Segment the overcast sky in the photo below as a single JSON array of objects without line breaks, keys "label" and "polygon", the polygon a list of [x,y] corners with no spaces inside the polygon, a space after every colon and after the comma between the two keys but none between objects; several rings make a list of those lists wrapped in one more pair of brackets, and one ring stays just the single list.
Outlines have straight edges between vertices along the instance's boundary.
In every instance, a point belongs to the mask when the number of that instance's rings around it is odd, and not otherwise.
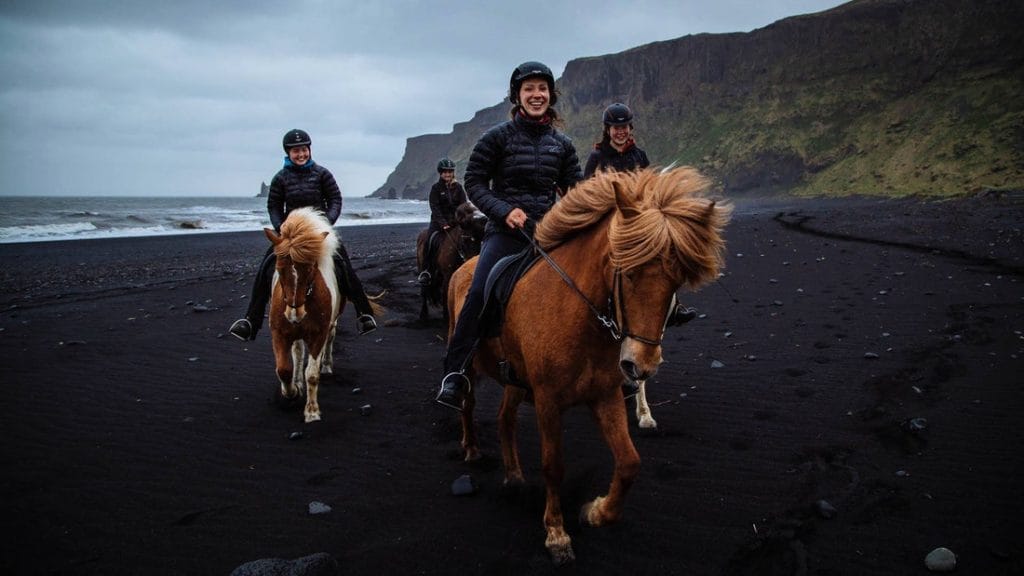
[{"label": "overcast sky", "polygon": [[821,11],[843,3],[837,0],[667,0],[527,2],[376,0],[347,1],[109,0],[0,0],[0,195],[116,195],[245,196],[257,194],[261,180],[268,182],[282,164],[281,136],[295,126],[311,133],[314,159],[334,172],[345,196],[366,196],[382,185],[402,157],[406,138],[428,133],[443,133],[504,98],[511,69],[524,60],[541,60],[559,76],[570,59],[614,53],[651,42],[706,32],[747,32],[788,16]]}]

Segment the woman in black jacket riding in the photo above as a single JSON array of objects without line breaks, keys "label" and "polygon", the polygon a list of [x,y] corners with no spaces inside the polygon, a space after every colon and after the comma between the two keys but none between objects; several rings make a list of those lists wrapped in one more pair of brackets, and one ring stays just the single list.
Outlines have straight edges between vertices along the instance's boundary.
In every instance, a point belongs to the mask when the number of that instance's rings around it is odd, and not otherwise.
[{"label": "woman in black jacket riding", "polygon": [[[267,206],[272,226],[278,232],[289,212],[297,208],[311,206],[323,212],[333,226],[341,213],[342,197],[335,179],[328,169],[315,163],[311,158],[311,139],[305,131],[294,128],[283,137],[283,146],[287,155],[283,167],[272,179],[267,202]],[[262,325],[276,263],[272,245],[266,252],[253,285],[249,306],[245,316],[232,324],[229,333],[244,341],[253,340]],[[359,280],[354,271],[344,246],[340,242],[334,258],[339,291],[351,301],[357,313],[357,330],[359,334],[364,334],[377,328],[370,303]]]},{"label": "woman in black jacket riding", "polygon": [[464,371],[471,360],[480,336],[479,316],[484,302],[484,289],[488,273],[500,258],[520,251],[529,244],[520,231],[528,220],[538,221],[552,207],[557,194],[565,193],[582,178],[578,157],[571,140],[555,128],[557,113],[552,107],[557,101],[553,74],[547,66],[538,62],[526,62],[514,69],[510,80],[509,99],[513,106],[510,120],[493,127],[482,136],[472,151],[465,174],[466,189],[470,200],[489,218],[473,280],[449,343],[444,362],[444,377],[436,399],[438,403],[461,411],[464,393],[468,384]]},{"label": "woman in black jacket riding", "polygon": [[584,172],[584,178],[590,178],[597,170],[606,170],[623,172],[646,168],[650,165],[647,154],[636,145],[633,135],[633,113],[627,105],[620,103],[613,103],[606,108],[603,114],[603,129],[602,140],[596,144],[588,159]]}]

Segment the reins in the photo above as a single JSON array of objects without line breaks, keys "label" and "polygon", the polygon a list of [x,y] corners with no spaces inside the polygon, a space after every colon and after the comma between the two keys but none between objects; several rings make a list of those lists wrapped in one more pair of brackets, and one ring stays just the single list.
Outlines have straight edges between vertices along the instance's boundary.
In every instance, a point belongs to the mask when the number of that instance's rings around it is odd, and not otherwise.
[{"label": "reins", "polygon": [[[561,277],[562,279],[584,302],[602,325],[609,330],[614,340],[617,342],[622,340],[623,334],[615,320],[601,313],[598,309],[577,286],[574,282],[555,261],[551,258],[549,254],[539,246],[532,236],[527,233],[523,228],[518,228],[520,232],[532,246]],[[616,276],[619,272],[616,268]]]}]

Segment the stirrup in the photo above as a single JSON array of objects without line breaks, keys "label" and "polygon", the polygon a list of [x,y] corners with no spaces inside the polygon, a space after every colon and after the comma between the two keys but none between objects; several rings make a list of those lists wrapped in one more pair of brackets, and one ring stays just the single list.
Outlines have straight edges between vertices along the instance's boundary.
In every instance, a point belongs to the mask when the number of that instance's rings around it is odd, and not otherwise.
[{"label": "stirrup", "polygon": [[255,336],[255,331],[250,321],[245,317],[234,322],[229,329],[230,334],[243,341],[247,341],[254,340]]},{"label": "stirrup", "polygon": [[428,270],[424,270],[418,275],[417,280],[418,284],[422,286],[429,286],[431,282],[432,278],[431,274]]},{"label": "stirrup", "polygon": [[462,413],[463,409],[464,394],[471,390],[472,385],[470,381],[463,372],[451,372],[444,377],[441,384],[441,388],[435,399],[436,402],[442,405],[456,410]]},{"label": "stirrup", "polygon": [[371,332],[377,329],[377,324],[373,316],[364,313],[357,318],[357,330],[360,336],[370,332]]}]

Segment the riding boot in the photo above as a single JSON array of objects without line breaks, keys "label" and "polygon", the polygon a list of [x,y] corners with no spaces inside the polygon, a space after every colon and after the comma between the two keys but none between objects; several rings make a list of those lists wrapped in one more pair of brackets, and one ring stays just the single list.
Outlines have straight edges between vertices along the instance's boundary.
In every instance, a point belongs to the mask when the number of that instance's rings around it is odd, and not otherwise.
[{"label": "riding boot", "polygon": [[640,386],[638,382],[631,380],[623,380],[621,387],[624,399],[628,400],[638,394],[640,390]]},{"label": "riding boot", "polygon": [[435,401],[440,404],[461,411],[465,394],[470,391],[470,382],[465,375],[465,370],[472,360],[479,338],[480,325],[479,317],[484,299],[471,290],[468,294],[456,323],[456,327],[450,338],[444,362],[444,377]]},{"label": "riding boot", "polygon": [[358,334],[363,335],[376,329],[377,325],[373,315],[373,309],[358,277],[353,269],[346,250],[340,243],[334,258],[337,281],[339,290],[351,301],[357,313],[356,321]]},{"label": "riding boot", "polygon": [[688,307],[680,303],[677,303],[675,308],[672,312],[667,321],[667,326],[678,326],[686,323],[692,320],[697,316],[696,308]]},{"label": "riding boot", "polygon": [[264,256],[253,284],[252,291],[247,311],[244,317],[234,322],[229,330],[232,335],[244,341],[254,340],[257,333],[262,325],[267,304],[269,300],[272,281],[276,266],[276,256],[271,247]]}]

